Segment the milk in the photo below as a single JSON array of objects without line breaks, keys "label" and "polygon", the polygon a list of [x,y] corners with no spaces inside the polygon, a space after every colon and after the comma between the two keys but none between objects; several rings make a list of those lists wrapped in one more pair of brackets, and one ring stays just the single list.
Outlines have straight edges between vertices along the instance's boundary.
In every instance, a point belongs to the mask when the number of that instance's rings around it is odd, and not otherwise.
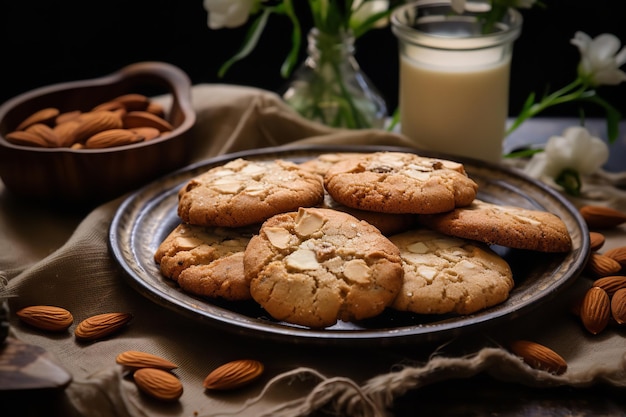
[{"label": "milk", "polygon": [[423,149],[495,162],[502,158],[502,147],[508,110],[510,57],[485,66],[480,63],[480,58],[468,56],[464,58],[453,58],[459,62],[448,62],[451,58],[442,56],[418,62],[402,54],[400,60],[400,83],[399,98],[401,131]]},{"label": "milk", "polygon": [[[401,132],[414,141],[416,146],[427,150],[496,163],[501,160],[508,112],[509,80],[513,43],[521,32],[523,18],[516,9],[510,8],[497,19],[486,24],[480,14],[483,10],[469,10],[470,1],[463,13],[451,9],[449,0],[419,0],[397,8],[391,16],[392,30],[398,39],[400,63],[399,86],[399,105]],[[473,8],[477,3],[471,2]]]}]

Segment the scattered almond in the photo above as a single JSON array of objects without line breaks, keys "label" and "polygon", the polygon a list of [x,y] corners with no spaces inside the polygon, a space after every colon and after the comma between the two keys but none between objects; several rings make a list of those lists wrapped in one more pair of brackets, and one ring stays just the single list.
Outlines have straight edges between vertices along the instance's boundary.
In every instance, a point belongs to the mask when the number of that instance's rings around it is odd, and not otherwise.
[{"label": "scattered almond", "polygon": [[580,310],[580,318],[586,330],[595,335],[598,334],[605,329],[608,324],[611,317],[611,312],[610,299],[606,291],[599,287],[592,287],[585,293]]},{"label": "scattered almond", "polygon": [[596,229],[606,229],[618,226],[626,221],[626,214],[614,209],[608,207],[592,205],[588,205],[580,208],[579,211],[589,228]]},{"label": "scattered almond", "polygon": [[61,307],[53,306],[38,305],[34,306],[25,307],[17,311],[16,314],[22,321],[32,326],[42,330],[57,332],[64,331],[73,323],[73,316],[69,311]]},{"label": "scattered almond", "polygon": [[618,247],[605,251],[603,254],[608,257],[613,259],[619,263],[623,268],[626,267],[626,246],[620,246],[622,247]]},{"label": "scattered almond", "polygon": [[616,323],[620,325],[626,323],[626,288],[621,288],[614,293],[611,300],[611,314]]},{"label": "scattered almond", "polygon": [[134,381],[138,388],[144,393],[156,399],[164,401],[176,401],[183,395],[183,386],[181,381],[174,375],[162,369],[150,368],[143,368],[135,371],[133,375]]},{"label": "scattered almond", "polygon": [[177,368],[177,365],[167,360],[156,355],[140,351],[131,351],[133,350],[120,353],[116,358],[116,363],[128,368],[134,369],[147,368],[156,368],[166,370],[171,370]]},{"label": "scattered almond", "polygon": [[130,322],[133,316],[129,313],[119,313],[106,313],[93,316],[86,319],[79,323],[75,330],[75,335],[78,340],[90,341],[104,338],[119,330],[128,323]]},{"label": "scattered almond", "polygon": [[595,253],[591,254],[585,269],[591,274],[595,277],[603,277],[617,274],[621,270],[622,266],[614,259],[603,254],[593,252]]},{"label": "scattered almond", "polygon": [[606,291],[610,298],[618,290],[626,287],[626,276],[620,276],[616,275],[614,276],[609,276],[603,277],[598,279],[593,282],[593,286],[601,288]]},{"label": "scattered almond", "polygon": [[596,251],[598,250],[604,245],[605,241],[605,236],[601,233],[592,231],[590,232],[589,233],[590,243],[590,247],[591,251]]},{"label": "scattered almond", "polygon": [[262,363],[255,360],[246,359],[229,362],[213,370],[204,380],[203,385],[205,389],[214,390],[226,390],[238,388],[247,384],[258,378],[264,372],[264,367]]},{"label": "scattered almond", "polygon": [[510,343],[510,350],[515,354],[521,357],[526,364],[535,369],[542,370],[557,375],[563,374],[567,369],[567,363],[561,356],[551,349],[541,344],[526,340],[518,340]]}]

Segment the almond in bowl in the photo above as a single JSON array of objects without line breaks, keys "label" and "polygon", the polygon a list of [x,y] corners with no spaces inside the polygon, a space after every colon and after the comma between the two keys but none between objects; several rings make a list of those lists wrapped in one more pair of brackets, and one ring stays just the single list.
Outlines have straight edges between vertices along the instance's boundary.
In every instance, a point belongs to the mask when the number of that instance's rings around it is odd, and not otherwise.
[{"label": "almond in bowl", "polygon": [[[190,94],[191,83],[187,75],[177,67],[162,62],[143,62],[127,66],[112,74],[100,78],[63,83],[40,88],[20,95],[4,103],[0,108],[0,177],[8,190],[18,197],[48,204],[92,206],[117,197],[163,175],[186,165],[191,159],[191,146],[189,132],[195,121]],[[151,98],[155,95],[172,94],[171,107],[167,109]],[[160,132],[154,136],[155,127]]]}]

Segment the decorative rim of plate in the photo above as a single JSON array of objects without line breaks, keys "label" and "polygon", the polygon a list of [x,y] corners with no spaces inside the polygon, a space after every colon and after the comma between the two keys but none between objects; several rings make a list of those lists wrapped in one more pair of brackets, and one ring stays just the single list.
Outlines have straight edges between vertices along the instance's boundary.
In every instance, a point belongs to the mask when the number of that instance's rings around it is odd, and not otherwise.
[{"label": "decorative rim of plate", "polygon": [[[574,248],[569,254],[561,254],[564,258],[558,265],[568,265],[565,271],[546,271],[539,297],[530,292],[531,286],[516,296],[517,284],[508,300],[496,306],[465,316],[447,316],[433,323],[418,323],[396,327],[391,326],[373,329],[365,328],[353,328],[351,323],[338,325],[325,329],[314,329],[273,321],[260,317],[250,317],[202,298],[187,294],[176,288],[157,272],[158,276],[147,270],[153,260],[140,259],[138,252],[139,243],[134,235],[135,227],[152,211],[171,211],[172,207],[162,202],[176,197],[178,187],[185,181],[205,170],[237,158],[265,159],[280,158],[293,160],[310,159],[321,153],[394,151],[416,153],[416,149],[391,146],[313,145],[300,146],[288,145],[225,154],[189,165],[145,186],[128,196],[118,208],[110,225],[109,247],[115,259],[124,271],[124,275],[133,288],[152,301],[173,311],[219,328],[245,336],[297,343],[350,344],[382,345],[437,341],[482,329],[501,320],[517,318],[544,304],[570,285],[581,273],[587,261],[590,246],[587,226],[576,208],[556,191],[546,185],[511,168],[475,160],[419,151],[422,156],[455,160],[464,164],[469,173],[482,170],[487,174],[498,173],[508,178],[513,178],[534,190],[534,195],[520,193],[518,197],[528,200],[530,204],[536,204],[539,197],[556,205],[568,218],[564,219],[573,237]],[[506,188],[511,192],[520,191],[513,185],[499,179],[493,179],[494,186]],[[516,298],[515,305],[511,302],[514,294]],[[151,247],[146,253],[157,248]]]}]

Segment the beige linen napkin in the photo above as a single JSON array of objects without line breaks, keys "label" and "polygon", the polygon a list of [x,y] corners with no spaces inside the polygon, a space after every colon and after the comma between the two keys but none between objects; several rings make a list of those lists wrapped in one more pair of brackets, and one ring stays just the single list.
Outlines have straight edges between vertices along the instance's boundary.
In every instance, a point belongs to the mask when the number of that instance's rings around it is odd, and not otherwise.
[{"label": "beige linen napkin", "polygon": [[[611,330],[596,338],[587,335],[569,313],[568,304],[585,290],[591,280],[583,277],[555,302],[515,321],[515,325],[500,325],[480,334],[443,344],[418,346],[362,347],[324,346],[275,342],[222,331],[156,305],[131,288],[107,250],[108,225],[125,195],[82,215],[62,213],[27,205],[4,192],[0,196],[0,272],[8,281],[6,288],[12,312],[27,305],[48,304],[63,306],[72,312],[76,321],[68,333],[53,336],[30,329],[11,316],[11,336],[46,348],[74,377],[65,391],[66,397],[54,414],[93,416],[203,416],[226,415],[251,416],[302,416],[326,406],[346,416],[382,416],[398,396],[433,382],[488,372],[496,378],[536,386],[584,386],[600,382],[626,387],[626,349],[623,334]],[[273,93],[251,88],[226,85],[197,85],[192,88],[192,101],[198,116],[193,137],[197,160],[229,152],[271,146],[309,144],[367,144],[411,146],[401,135],[376,130],[354,131],[334,130],[299,118]],[[184,393],[180,401],[171,405],[151,401],[139,394],[130,377],[114,362],[117,354],[126,350],[141,350],[162,356],[180,365],[174,372],[183,381]],[[267,365],[262,380],[243,390],[230,393],[204,392],[201,382],[210,371],[229,360],[255,358]],[[559,377],[532,370],[497,344],[511,335],[544,343],[562,354],[570,365],[567,373]],[[114,311],[131,312],[135,317],[128,329],[112,338],[89,344],[77,344],[72,335],[75,324],[91,315]],[[613,189],[610,178],[600,176],[588,185],[586,198],[626,211],[626,193]],[[623,244],[624,228],[608,233],[607,248]],[[162,102],[167,105],[169,97],[161,97]],[[578,205],[590,200],[576,200]]]}]

